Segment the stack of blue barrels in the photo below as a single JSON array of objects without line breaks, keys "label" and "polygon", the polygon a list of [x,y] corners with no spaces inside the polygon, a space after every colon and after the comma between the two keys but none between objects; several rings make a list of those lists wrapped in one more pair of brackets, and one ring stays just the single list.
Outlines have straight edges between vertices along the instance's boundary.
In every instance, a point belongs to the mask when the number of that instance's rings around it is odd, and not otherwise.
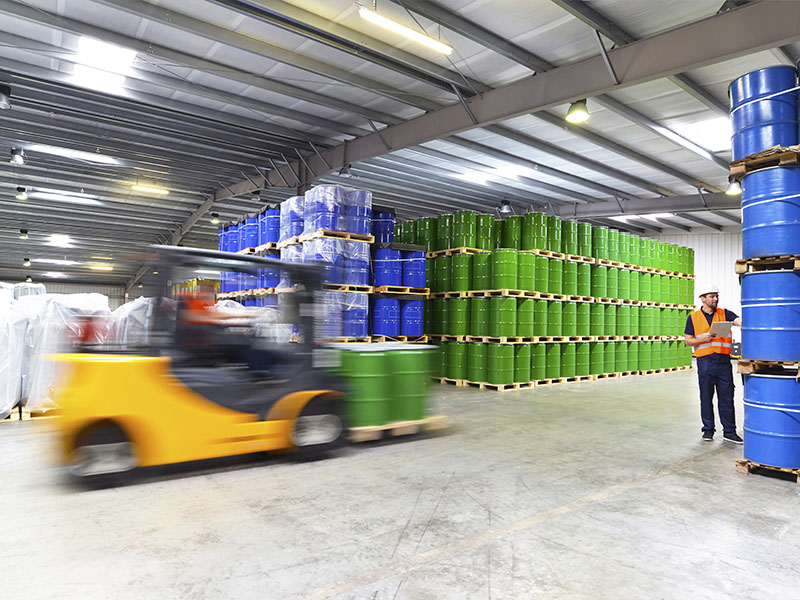
[{"label": "stack of blue barrels", "polygon": [[394,242],[394,233],[396,222],[395,212],[390,209],[376,209],[374,212],[371,227],[371,232],[375,239],[375,243],[390,243]]},{"label": "stack of blue barrels", "polygon": [[[376,288],[384,286],[396,286],[424,288],[426,283],[426,253],[424,247],[405,244],[383,243],[375,245],[375,254],[373,262],[373,284]],[[387,297],[378,294],[375,299],[373,308],[372,331],[373,335],[395,338],[400,336],[411,337],[419,337],[423,335],[423,326],[424,320],[423,311],[424,304],[422,299]]]},{"label": "stack of blue barrels", "polygon": [[[742,277],[742,358],[759,361],[800,362],[800,273],[773,263],[778,268],[745,273]],[[744,457],[751,461],[780,468],[800,468],[800,384],[797,368],[779,367],[745,375]],[[797,70],[792,67],[776,66],[749,73],[734,81],[730,87],[731,115],[733,129],[732,158],[738,160],[776,145],[789,146],[798,144]],[[742,179],[742,242],[744,259],[784,256],[800,256],[800,166],[775,166],[748,172]]]}]

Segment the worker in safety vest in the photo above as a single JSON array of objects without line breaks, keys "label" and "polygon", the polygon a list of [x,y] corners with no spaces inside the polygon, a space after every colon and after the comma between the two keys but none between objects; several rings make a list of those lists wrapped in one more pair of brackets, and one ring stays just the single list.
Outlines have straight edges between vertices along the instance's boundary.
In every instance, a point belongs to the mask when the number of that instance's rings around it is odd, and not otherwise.
[{"label": "worker in safety vest", "polygon": [[700,393],[702,428],[702,439],[709,442],[713,440],[715,429],[713,399],[716,388],[719,418],[723,428],[723,440],[739,444],[743,442],[736,430],[734,403],[734,384],[730,357],[732,349],[733,340],[729,333],[726,337],[715,337],[710,331],[712,322],[732,322],[736,326],[741,327],[741,318],[731,311],[718,308],[719,290],[716,285],[710,284],[700,289],[701,309],[691,313],[687,320],[685,331],[685,343],[693,348],[696,359]]}]

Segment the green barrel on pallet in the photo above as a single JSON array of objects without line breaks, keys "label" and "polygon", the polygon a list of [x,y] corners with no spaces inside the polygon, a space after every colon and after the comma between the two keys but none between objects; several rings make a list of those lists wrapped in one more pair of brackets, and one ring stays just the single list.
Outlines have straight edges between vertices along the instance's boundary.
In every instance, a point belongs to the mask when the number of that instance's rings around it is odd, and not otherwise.
[{"label": "green barrel on pallet", "polygon": [[494,250],[494,232],[495,220],[493,216],[488,214],[478,214],[476,217],[476,236],[475,247],[480,249],[489,250]]},{"label": "green barrel on pallet", "polygon": [[641,336],[651,336],[652,326],[652,316],[650,307],[640,307],[639,314],[639,324],[638,322],[639,334]]},{"label": "green barrel on pallet", "polygon": [[650,369],[656,370],[662,368],[661,364],[662,362],[662,351],[663,343],[659,341],[651,342],[651,348]]},{"label": "green barrel on pallet", "polygon": [[539,337],[547,336],[548,306],[548,301],[544,300],[538,300],[534,300],[534,336]]},{"label": "green barrel on pallet", "polygon": [[476,248],[476,212],[468,210],[462,210],[453,213],[452,231],[451,238],[453,247],[463,247]]},{"label": "green barrel on pallet", "polygon": [[627,254],[628,260],[627,262],[633,265],[639,265],[638,241],[638,237],[631,234],[627,239],[628,247]]},{"label": "green barrel on pallet", "polygon": [[653,341],[644,341],[639,343],[639,371],[645,371],[653,369],[652,362],[652,351]]},{"label": "green barrel on pallet", "polygon": [[635,305],[631,307],[631,316],[630,320],[631,334],[629,335],[638,336],[644,335],[641,330],[641,326],[642,320],[641,313],[642,307]]},{"label": "green barrel on pallet", "polygon": [[395,223],[394,234],[394,239],[399,243],[405,243],[405,226],[404,222],[399,222],[399,221]]},{"label": "green barrel on pallet", "polygon": [[605,316],[604,307],[605,305],[597,303],[590,303],[590,336],[600,336],[605,335]]},{"label": "green barrel on pallet", "polygon": [[630,279],[631,271],[626,269],[618,269],[617,286],[617,297],[624,300],[631,299],[630,292]]},{"label": "green barrel on pallet", "polygon": [[623,336],[629,336],[633,335],[631,321],[631,312],[632,308],[631,305],[617,305],[617,312],[616,335]]},{"label": "green barrel on pallet", "polygon": [[469,310],[469,298],[451,298],[446,300],[447,304],[447,335],[468,335]]},{"label": "green barrel on pallet", "polygon": [[592,228],[592,252],[591,256],[600,259],[608,259],[608,234],[609,230],[608,227],[602,226],[597,226]]},{"label": "green barrel on pallet", "polygon": [[591,293],[590,295],[596,298],[607,297],[607,277],[608,267],[601,265],[592,265],[591,272]]},{"label": "green barrel on pallet", "polygon": [[534,215],[538,213],[527,213],[523,216],[521,249],[526,250],[536,249],[535,242],[536,244],[535,220]]},{"label": "green barrel on pallet", "polygon": [[489,299],[489,335],[493,337],[512,337],[516,336],[516,323],[517,319],[516,310],[517,297],[506,296],[504,297],[493,297]]},{"label": "green barrel on pallet", "polygon": [[633,341],[628,344],[628,359],[627,370],[633,372],[639,372],[639,352],[640,342],[636,341]]},{"label": "green barrel on pallet", "polygon": [[345,401],[345,410],[347,414],[349,426],[358,427],[381,425],[389,421],[389,405],[391,394],[391,369],[388,363],[388,353],[375,349],[343,350],[342,355],[342,372],[348,384],[348,395]]},{"label": "green barrel on pallet", "polygon": [[523,217],[521,216],[515,215],[507,217],[504,221],[503,230],[503,248],[510,248],[518,250],[522,248],[522,227]]},{"label": "green barrel on pallet", "polygon": [[436,353],[436,360],[434,364],[434,376],[439,377],[447,377],[447,360],[446,343],[438,343],[438,350]]},{"label": "green barrel on pallet", "polygon": [[551,343],[546,345],[546,356],[545,379],[556,379],[560,377],[561,367],[561,350],[560,348],[561,344]]},{"label": "green barrel on pallet", "polygon": [[592,342],[590,345],[590,374],[595,375],[604,373],[604,361],[605,357],[604,352],[604,345],[600,342]]},{"label": "green barrel on pallet", "polygon": [[447,347],[447,377],[451,379],[460,379],[462,380],[467,378],[467,343],[461,342],[450,342]]},{"label": "green barrel on pallet", "polygon": [[577,303],[573,302],[562,302],[562,331],[559,335],[571,337],[579,335],[577,332]]},{"label": "green barrel on pallet", "polygon": [[534,223],[534,247],[525,249],[537,249],[542,250],[547,249],[548,239],[548,217],[543,213],[534,213],[533,221]]},{"label": "green barrel on pallet", "polygon": [[553,294],[561,294],[563,285],[563,261],[556,259],[549,259],[548,268],[548,286],[546,291]]},{"label": "green barrel on pallet", "polygon": [[581,256],[590,257],[592,256],[592,226],[587,223],[578,223],[578,250],[577,254]]},{"label": "green barrel on pallet", "polygon": [[538,381],[546,378],[546,344],[542,343],[532,344],[531,381]]},{"label": "green barrel on pallet", "polygon": [[423,330],[425,334],[429,334],[433,332],[433,300],[429,299],[423,300]]},{"label": "green barrel on pallet", "polygon": [[469,335],[476,336],[489,336],[489,298],[483,297],[481,298],[469,298]]},{"label": "green barrel on pallet", "polygon": [[612,298],[619,298],[618,292],[618,288],[619,268],[609,267],[606,273],[607,276],[606,281],[606,291],[607,297]]},{"label": "green barrel on pallet", "polygon": [[534,290],[535,280],[535,255],[529,252],[519,252],[517,256],[518,263],[517,266],[517,289],[524,290]]},{"label": "green barrel on pallet", "polygon": [[640,300],[640,287],[641,277],[642,273],[638,271],[630,271],[629,285],[630,289],[629,296],[631,300]]},{"label": "green barrel on pallet", "polygon": [[610,336],[614,336],[618,335],[617,330],[617,305],[611,304],[604,304],[604,329],[605,333],[602,335]]},{"label": "green barrel on pallet", "polygon": [[492,252],[481,252],[472,255],[472,271],[471,290],[484,290],[491,289],[491,274]]},{"label": "green barrel on pallet", "polygon": [[577,255],[579,246],[578,241],[578,222],[571,220],[563,220],[561,224],[561,245],[563,253]]},{"label": "green barrel on pallet", "polygon": [[588,376],[590,373],[590,342],[581,342],[576,344],[576,372],[575,376],[579,377]]},{"label": "green barrel on pallet", "polygon": [[490,383],[500,385],[510,384],[514,382],[514,345],[508,344],[487,344],[487,381]]},{"label": "green barrel on pallet", "polygon": [[663,302],[662,281],[662,277],[657,274],[652,274],[650,280],[650,292],[651,302]]},{"label": "green barrel on pallet", "polygon": [[676,277],[668,277],[668,302],[672,304],[680,304],[680,279]]},{"label": "green barrel on pallet", "polygon": [[452,220],[452,215],[442,215],[437,218],[436,231],[437,235],[436,250],[443,250],[451,248]]},{"label": "green barrel on pallet", "polygon": [[530,337],[534,336],[534,314],[535,300],[532,298],[519,298],[517,301],[517,323],[516,336],[521,337]]},{"label": "green barrel on pallet", "polygon": [[581,303],[577,303],[576,314],[576,331],[575,335],[583,337],[591,335],[590,321],[591,315],[591,304],[583,302]]},{"label": "green barrel on pallet", "polygon": [[562,264],[563,269],[562,282],[562,293],[568,295],[578,295],[578,263],[570,261],[564,261]]},{"label": "green barrel on pallet", "polygon": [[549,269],[549,259],[545,256],[534,255],[534,290],[540,292],[547,292],[549,286],[548,282],[549,274],[548,267]]},{"label": "green barrel on pallet", "polygon": [[446,335],[448,327],[447,318],[447,300],[442,298],[433,299],[433,328],[431,332],[435,335]]},{"label": "green barrel on pallet", "polygon": [[425,246],[427,251],[432,253],[436,248],[436,221],[430,217],[422,217],[417,222],[417,241],[419,245]]},{"label": "green barrel on pallet", "polygon": [[695,274],[695,252],[693,248],[688,248],[687,267],[686,274]]},{"label": "green barrel on pallet", "polygon": [[577,295],[584,296],[591,296],[591,279],[592,265],[585,263],[577,263]]},{"label": "green barrel on pallet", "polygon": [[577,354],[576,343],[564,343],[559,345],[561,346],[561,364],[560,377],[565,378],[571,378],[576,377],[577,373]]},{"label": "green barrel on pallet", "polygon": [[435,265],[435,275],[436,289],[440,292],[451,291],[451,257],[445,256],[439,256],[434,259]]},{"label": "green barrel on pallet", "polygon": [[418,234],[417,230],[418,224],[416,220],[406,221],[405,238],[407,243],[414,244],[418,244]]},{"label": "green barrel on pallet", "polygon": [[630,342],[624,341],[619,341],[614,343],[615,347],[615,372],[626,372],[630,370],[628,365],[629,351],[629,346]]},{"label": "green barrel on pallet", "polygon": [[563,312],[562,302],[558,301],[548,301],[547,314],[547,324],[546,328],[547,332],[546,336],[561,336],[563,324],[562,322]]},{"label": "green barrel on pallet", "polygon": [[429,259],[431,258],[425,260],[426,270],[426,286],[430,288],[430,291],[436,292],[441,290],[435,289],[437,284],[436,280],[435,259]]},{"label": "green barrel on pallet", "polygon": [[531,344],[518,344],[514,346],[514,383],[525,383],[531,381],[531,365],[532,359],[531,348]]},{"label": "green barrel on pallet", "polygon": [[630,245],[629,239],[631,234],[624,232],[620,232],[618,242],[618,258],[619,262],[626,263],[630,263],[629,249]]},{"label": "green barrel on pallet", "polygon": [[687,302],[685,303],[688,305],[695,305],[695,279],[689,279],[687,284],[688,290]]},{"label": "green barrel on pallet", "polygon": [[431,347],[407,348],[388,351],[391,378],[390,421],[403,421],[418,420],[424,418],[426,410],[428,382],[430,371],[429,363],[431,354]]},{"label": "green barrel on pallet", "polygon": [[639,299],[644,302],[649,302],[653,301],[651,298],[651,290],[652,274],[647,272],[643,272],[640,274],[639,285]]},{"label": "green barrel on pallet", "polygon": [[546,249],[555,252],[562,252],[562,229],[561,220],[558,216],[548,215],[547,218],[547,245]]},{"label": "green barrel on pallet", "polygon": [[664,334],[666,316],[665,309],[661,308],[655,308],[654,313],[654,335],[659,336],[665,335]]},{"label": "green barrel on pallet", "polygon": [[615,342],[603,342],[603,373],[612,373],[616,372],[615,355]]},{"label": "green barrel on pallet", "polygon": [[518,253],[517,249],[507,248],[500,248],[493,251],[491,257],[491,289],[517,289]]},{"label": "green barrel on pallet", "polygon": [[619,231],[615,229],[609,229],[608,236],[608,247],[607,245],[608,260],[615,261],[619,261]]},{"label": "green barrel on pallet", "polygon": [[481,343],[469,343],[467,350],[467,380],[475,382],[485,382],[487,375],[487,344]]},{"label": "green barrel on pallet", "polygon": [[473,255],[469,254],[457,254],[450,257],[451,263],[451,273],[450,290],[446,291],[467,291],[471,289],[472,263],[472,259]]},{"label": "green barrel on pallet", "polygon": [[503,237],[504,221],[500,219],[495,219],[494,232],[494,244],[492,249],[501,248],[503,247]]}]

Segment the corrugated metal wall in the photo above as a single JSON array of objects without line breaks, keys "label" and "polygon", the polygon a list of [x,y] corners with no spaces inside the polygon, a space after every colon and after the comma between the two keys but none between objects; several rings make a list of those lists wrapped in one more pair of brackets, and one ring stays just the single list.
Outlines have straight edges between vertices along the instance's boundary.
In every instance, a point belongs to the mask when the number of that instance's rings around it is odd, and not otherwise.
[{"label": "corrugated metal wall", "polygon": [[55,282],[44,282],[48,293],[72,294],[77,293],[99,293],[108,296],[109,300],[109,306],[112,311],[124,303],[124,286],[80,284]]},{"label": "corrugated metal wall", "polygon": [[[719,306],[733,311],[741,316],[741,302],[739,278],[734,271],[734,261],[742,256],[741,243],[743,237],[740,233],[677,234],[661,235],[656,238],[664,242],[686,246],[694,249],[695,255],[696,290],[705,283],[716,283],[720,290],[720,301]],[[739,329],[734,327],[734,338],[740,340]]]}]

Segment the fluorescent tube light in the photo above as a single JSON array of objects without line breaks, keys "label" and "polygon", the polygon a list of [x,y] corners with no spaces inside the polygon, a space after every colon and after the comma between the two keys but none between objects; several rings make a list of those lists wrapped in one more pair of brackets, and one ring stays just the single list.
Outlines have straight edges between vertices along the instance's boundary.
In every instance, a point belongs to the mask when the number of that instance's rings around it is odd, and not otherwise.
[{"label": "fluorescent tube light", "polygon": [[107,265],[91,265],[88,267],[92,270],[97,271],[113,271],[113,266]]},{"label": "fluorescent tube light", "polygon": [[370,22],[400,35],[418,43],[428,48],[446,55],[450,55],[454,51],[452,47],[437,40],[425,34],[405,26],[379,14],[375,11],[363,6],[359,8],[359,15],[364,19]]},{"label": "fluorescent tube light", "polygon": [[119,165],[122,163],[119,160],[113,157],[97,153],[88,152],[66,148],[40,144],[33,144],[26,147],[28,151],[43,153],[89,162],[110,165]]},{"label": "fluorescent tube light", "polygon": [[131,72],[131,66],[136,56],[136,51],[109,44],[92,38],[81,37],[78,42],[77,52],[75,57],[78,64],[74,64],[73,75],[73,82],[83,87],[120,95],[125,95],[126,91],[124,87],[125,75]]},{"label": "fluorescent tube light", "polygon": [[104,204],[93,196],[84,194],[74,194],[67,192],[36,190],[29,194],[30,198],[62,202],[67,202],[76,204],[100,206]]},{"label": "fluorescent tube light", "polygon": [[65,234],[51,234],[47,243],[47,244],[51,246],[67,248],[71,247],[71,240],[69,236]]},{"label": "fluorescent tube light", "polygon": [[221,271],[210,270],[199,269],[194,272],[198,274],[202,274],[219,275]]},{"label": "fluorescent tube light", "polygon": [[61,259],[38,258],[34,258],[32,261],[38,263],[51,264],[59,266],[72,266],[81,264],[80,262],[71,260]]},{"label": "fluorescent tube light", "polygon": [[65,278],[68,276],[63,273],[59,272],[54,272],[50,271],[52,272],[47,272],[43,273],[43,276],[51,278]]},{"label": "fluorescent tube light", "polygon": [[165,195],[169,194],[169,190],[161,188],[154,187],[143,185],[136,184],[131,186],[131,190],[152,194]]}]

